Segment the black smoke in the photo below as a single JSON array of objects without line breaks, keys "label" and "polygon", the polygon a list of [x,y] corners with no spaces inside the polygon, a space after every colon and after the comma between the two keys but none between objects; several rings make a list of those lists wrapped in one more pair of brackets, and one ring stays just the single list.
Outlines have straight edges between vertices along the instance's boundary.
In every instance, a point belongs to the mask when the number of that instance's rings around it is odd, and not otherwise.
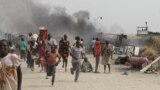
[{"label": "black smoke", "polygon": [[28,32],[39,33],[39,27],[43,27],[41,26],[48,28],[49,32],[51,33],[53,37],[58,38],[58,39],[65,34],[66,34],[70,37],[68,38],[73,38],[77,35],[84,38],[85,42],[88,43],[96,34],[96,28],[88,19],[90,16],[89,12],[85,11],[80,11],[76,12],[72,15],[71,15],[67,13],[65,8],[56,6],[52,8],[48,6],[46,6],[38,2],[38,0],[1,0],[0,3],[0,12],[1,10],[0,17],[0,29],[3,31],[12,33],[17,34],[21,33],[26,34],[30,33]]}]

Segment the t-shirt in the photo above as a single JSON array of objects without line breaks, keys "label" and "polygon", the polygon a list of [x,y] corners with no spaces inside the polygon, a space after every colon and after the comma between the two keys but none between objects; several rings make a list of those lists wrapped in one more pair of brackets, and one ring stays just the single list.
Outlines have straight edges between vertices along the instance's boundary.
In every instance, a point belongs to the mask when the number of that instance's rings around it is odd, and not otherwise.
[{"label": "t-shirt", "polygon": [[0,62],[4,63],[6,66],[13,66],[13,65],[17,67],[20,65],[23,60],[19,58],[16,54],[13,54],[9,53],[8,55],[3,58],[1,58]]},{"label": "t-shirt", "polygon": [[32,42],[36,41],[36,36],[35,38],[32,34],[32,36],[28,36],[27,39],[27,41],[30,45],[31,43]]},{"label": "t-shirt", "polygon": [[24,41],[20,41],[19,44],[19,49],[21,50],[25,50],[26,48],[26,43]]},{"label": "t-shirt", "polygon": [[47,42],[51,45],[57,45],[57,43],[55,39],[52,38]]},{"label": "t-shirt", "polygon": [[33,49],[36,49],[38,44],[36,43],[38,42],[34,42],[34,43],[33,47],[32,45]]},{"label": "t-shirt", "polygon": [[83,50],[80,46],[80,48],[78,48],[75,46],[71,48],[71,52],[73,56],[77,58],[78,59],[76,59],[72,57],[72,62],[80,62],[80,59],[83,57],[81,55]]},{"label": "t-shirt", "polygon": [[100,41],[96,41],[94,45],[94,50],[95,56],[99,56],[101,52],[101,46]]},{"label": "t-shirt", "polygon": [[57,56],[58,57],[60,57],[59,53],[57,51],[56,53],[48,52],[47,56],[48,64],[51,65],[55,65],[56,63]]},{"label": "t-shirt", "polygon": [[49,40],[45,41],[47,46],[46,49],[50,51],[51,51],[51,45],[53,47],[58,45],[55,39],[52,38],[48,41]]}]

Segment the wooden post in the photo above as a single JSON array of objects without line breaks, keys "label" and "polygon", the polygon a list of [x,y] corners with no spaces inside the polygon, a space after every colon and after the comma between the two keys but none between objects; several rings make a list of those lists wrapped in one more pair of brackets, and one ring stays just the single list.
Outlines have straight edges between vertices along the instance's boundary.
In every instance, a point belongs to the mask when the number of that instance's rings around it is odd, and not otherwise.
[{"label": "wooden post", "polygon": [[145,72],[147,70],[160,60],[160,57],[159,57],[156,59],[151,63],[145,67],[141,70],[139,71],[141,72]]}]

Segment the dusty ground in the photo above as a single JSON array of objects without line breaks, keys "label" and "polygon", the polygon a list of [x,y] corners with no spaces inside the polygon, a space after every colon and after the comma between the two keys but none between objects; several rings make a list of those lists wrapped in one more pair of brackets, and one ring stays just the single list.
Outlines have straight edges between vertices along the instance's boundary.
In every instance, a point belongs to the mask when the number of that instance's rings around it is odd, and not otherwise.
[{"label": "dusty ground", "polygon": [[[40,67],[39,69],[36,65],[34,72],[30,71],[31,70],[25,67],[27,66],[23,63],[22,67],[23,69],[23,81],[22,90],[160,90],[160,75],[156,74],[144,74],[139,72],[135,70],[129,70],[129,66],[116,65],[112,65],[112,70],[111,74],[103,73],[103,68],[101,64],[99,68],[100,73],[97,74],[93,73],[80,73],[79,81],[76,84],[74,81],[74,76],[70,74],[69,68],[71,67],[70,62],[68,68],[68,72],[64,72],[64,68],[63,70],[61,63],[57,68],[57,70],[55,84],[54,86],[51,86],[51,78],[49,79],[45,79],[45,73],[40,73]],[[92,61],[94,67],[94,58],[90,55],[88,55],[88,56],[91,62]],[[128,73],[128,75],[124,75],[121,73],[125,72],[126,70]]]}]

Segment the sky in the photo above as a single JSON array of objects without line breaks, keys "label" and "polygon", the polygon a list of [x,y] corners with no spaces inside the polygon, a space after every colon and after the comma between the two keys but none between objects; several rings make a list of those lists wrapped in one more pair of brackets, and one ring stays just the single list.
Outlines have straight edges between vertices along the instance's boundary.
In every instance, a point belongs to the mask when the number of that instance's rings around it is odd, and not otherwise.
[{"label": "sky", "polygon": [[[58,6],[66,8],[66,12],[67,12],[72,15],[74,13],[82,10],[87,11],[90,13],[90,20],[96,24],[98,26],[96,27],[102,28],[104,32],[110,33],[114,33],[118,32],[113,30],[118,29],[119,29],[120,32],[128,34],[136,34],[137,30],[137,26],[145,26],[145,22],[147,21],[148,22],[149,30],[155,32],[160,32],[160,0],[40,0],[43,4],[48,5],[53,7]],[[102,19],[99,19],[99,17],[102,17]]]}]

